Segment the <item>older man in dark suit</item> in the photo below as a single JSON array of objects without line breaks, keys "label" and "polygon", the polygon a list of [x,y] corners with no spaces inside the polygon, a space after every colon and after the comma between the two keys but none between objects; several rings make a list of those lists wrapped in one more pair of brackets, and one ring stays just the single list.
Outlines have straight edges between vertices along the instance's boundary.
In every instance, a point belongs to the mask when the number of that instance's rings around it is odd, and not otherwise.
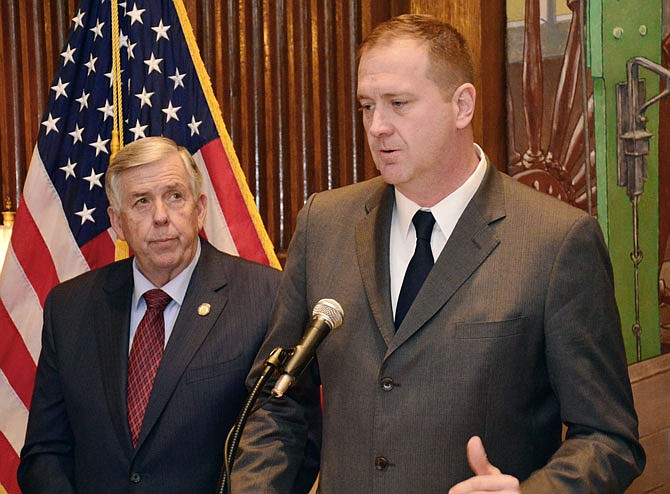
[{"label": "older man in dark suit", "polygon": [[[407,15],[379,25],[363,43],[358,71],[358,95],[369,146],[382,177],[312,196],[299,215],[267,340],[249,381],[253,381],[271,348],[295,345],[315,303],[324,296],[336,299],[344,309],[344,323],[319,346],[315,363],[283,398],[271,400],[249,419],[232,476],[233,493],[305,493],[320,469],[320,494],[462,494],[471,492],[578,493],[621,493],[644,467],[613,289],[611,266],[597,221],[581,211],[522,185],[497,171],[473,141],[472,120],[475,104],[471,59],[462,36],[451,27],[428,16]],[[323,421],[319,420],[319,384],[323,391]],[[568,430],[564,442],[561,436],[563,423]]]},{"label": "older man in dark suit", "polygon": [[222,461],[225,437],[247,395],[243,382],[266,331],[266,327],[280,272],[220,252],[197,236],[206,214],[206,196],[201,193],[201,174],[187,150],[162,137],[151,137],[131,143],[113,158],[106,175],[106,189],[110,201],[109,216],[117,236],[127,241],[135,257],[89,272],[54,288],[45,302],[42,346],[25,443],[18,474],[23,493],[214,493]]}]

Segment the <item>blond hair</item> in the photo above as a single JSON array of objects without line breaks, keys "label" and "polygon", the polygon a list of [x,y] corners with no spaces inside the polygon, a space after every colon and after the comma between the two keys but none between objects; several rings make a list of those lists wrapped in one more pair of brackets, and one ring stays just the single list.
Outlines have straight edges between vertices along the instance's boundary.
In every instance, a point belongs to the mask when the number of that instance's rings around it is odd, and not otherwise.
[{"label": "blond hair", "polygon": [[358,52],[358,60],[369,49],[401,39],[411,39],[426,42],[430,65],[426,76],[435,82],[445,96],[450,96],[456,88],[465,83],[474,83],[474,71],[472,58],[467,43],[464,38],[453,26],[430,15],[414,14],[404,14],[388,20],[376,26],[360,45]]}]

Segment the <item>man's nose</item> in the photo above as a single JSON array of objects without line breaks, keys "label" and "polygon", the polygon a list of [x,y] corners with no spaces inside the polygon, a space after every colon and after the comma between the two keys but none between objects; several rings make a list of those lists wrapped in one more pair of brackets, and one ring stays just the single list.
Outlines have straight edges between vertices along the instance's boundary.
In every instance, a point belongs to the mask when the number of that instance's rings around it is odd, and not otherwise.
[{"label": "man's nose", "polygon": [[388,135],[391,133],[393,128],[390,122],[385,113],[383,109],[376,108],[372,114],[369,128],[369,132],[371,136],[378,137]]},{"label": "man's nose", "polygon": [[168,209],[166,205],[163,200],[158,200],[155,204],[154,212],[153,217],[154,223],[159,224],[163,224],[167,223],[168,219]]}]

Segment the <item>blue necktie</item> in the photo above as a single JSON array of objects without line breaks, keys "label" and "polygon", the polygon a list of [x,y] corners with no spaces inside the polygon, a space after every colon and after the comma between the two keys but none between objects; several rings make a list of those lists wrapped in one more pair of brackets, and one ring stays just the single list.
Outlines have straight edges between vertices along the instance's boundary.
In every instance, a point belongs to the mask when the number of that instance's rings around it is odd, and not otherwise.
[{"label": "blue necktie", "polygon": [[408,265],[400,292],[396,308],[395,323],[396,329],[399,328],[405,316],[431,269],[434,263],[430,242],[432,232],[435,220],[431,212],[419,210],[414,216],[412,220],[415,227],[417,238],[415,252]]}]

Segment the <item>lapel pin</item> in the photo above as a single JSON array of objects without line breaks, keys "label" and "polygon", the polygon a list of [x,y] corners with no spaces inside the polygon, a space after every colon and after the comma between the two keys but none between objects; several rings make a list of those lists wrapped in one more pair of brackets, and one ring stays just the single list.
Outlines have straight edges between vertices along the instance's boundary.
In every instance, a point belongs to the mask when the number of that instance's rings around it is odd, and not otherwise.
[{"label": "lapel pin", "polygon": [[211,305],[208,303],[201,303],[197,309],[198,315],[203,316],[204,316],[208,315],[211,309]]}]

